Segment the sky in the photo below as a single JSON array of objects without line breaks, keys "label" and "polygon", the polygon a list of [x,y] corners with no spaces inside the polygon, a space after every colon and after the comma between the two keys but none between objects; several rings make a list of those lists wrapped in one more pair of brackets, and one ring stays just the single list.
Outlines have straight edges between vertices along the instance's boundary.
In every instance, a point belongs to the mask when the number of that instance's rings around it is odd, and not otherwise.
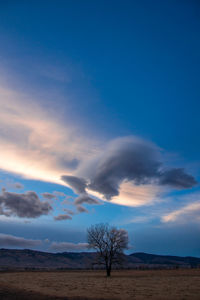
[{"label": "sky", "polygon": [[91,1],[61,1],[16,1],[0,1],[0,186],[0,248],[26,248],[52,252],[75,251],[87,251],[87,228],[93,224],[106,223],[127,230],[129,235],[129,253],[136,252],[200,257],[200,162],[199,158],[200,144],[199,134],[200,88],[200,2],[195,0],[137,1]]}]

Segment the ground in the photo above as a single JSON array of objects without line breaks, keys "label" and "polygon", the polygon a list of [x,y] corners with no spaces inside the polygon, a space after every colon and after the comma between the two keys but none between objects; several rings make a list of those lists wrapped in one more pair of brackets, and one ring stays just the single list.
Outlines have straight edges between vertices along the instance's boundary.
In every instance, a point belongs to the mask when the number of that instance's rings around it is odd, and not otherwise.
[{"label": "ground", "polygon": [[27,299],[31,300],[54,299],[62,300],[73,299],[119,299],[123,300],[134,299],[160,299],[165,300],[174,299],[200,299],[200,269],[194,269],[182,270],[179,269],[175,270],[137,270],[113,271],[112,275],[109,279],[105,276],[105,272],[101,271],[60,271],[38,272],[4,272],[0,273],[0,300],[17,299],[23,300]]}]

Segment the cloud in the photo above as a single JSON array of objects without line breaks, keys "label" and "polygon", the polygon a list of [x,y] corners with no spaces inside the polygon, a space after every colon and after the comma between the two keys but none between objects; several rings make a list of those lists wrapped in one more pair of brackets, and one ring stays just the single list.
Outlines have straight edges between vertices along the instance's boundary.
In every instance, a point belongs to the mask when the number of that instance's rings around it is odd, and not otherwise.
[{"label": "cloud", "polygon": [[[66,205],[71,204],[73,204],[68,200],[70,199],[65,199],[61,202],[62,204],[63,205],[68,204]],[[72,197],[72,199],[73,199],[73,198]]]},{"label": "cloud", "polygon": [[85,179],[83,178],[79,178],[74,176],[70,176],[64,175],[65,176],[61,176],[61,180],[62,180],[68,184],[77,194],[80,194],[85,193],[85,189],[87,185],[87,183]]},{"label": "cloud", "polygon": [[162,188],[158,185],[154,184],[150,184],[134,185],[130,182],[123,182],[120,186],[119,191],[119,195],[112,198],[112,202],[116,204],[129,206],[133,206],[135,207],[144,205],[153,204],[161,201],[163,194],[164,196],[165,189]]},{"label": "cloud", "polygon": [[[99,204],[99,201],[95,199],[88,195],[88,194],[86,191],[87,186],[87,182],[84,178],[80,178],[75,176],[62,176],[61,179],[67,183],[72,188],[75,193],[80,194],[76,199],[75,198],[74,204],[77,205],[85,203],[90,204]],[[82,207],[81,209],[79,206],[79,212],[86,212],[87,210]]]},{"label": "cloud", "polygon": [[42,195],[44,198],[49,200],[56,199],[56,195],[46,192],[44,193],[42,193]]},{"label": "cloud", "polygon": [[168,170],[163,172],[160,177],[160,184],[164,185],[168,185],[179,189],[185,189],[190,188],[197,184],[197,182],[194,177],[186,173],[183,168],[173,168],[175,169]]},{"label": "cloud", "polygon": [[76,207],[78,212],[82,213],[86,212],[84,213],[88,213],[88,210],[84,207],[80,205],[77,205]]},{"label": "cloud", "polygon": [[142,224],[150,222],[152,219],[152,217],[148,216],[137,216],[133,218],[128,222],[133,223],[137,223],[135,224],[140,223],[144,223]]},{"label": "cloud", "polygon": [[71,210],[66,208],[62,209],[69,214],[72,215],[76,214]]},{"label": "cloud", "polygon": [[55,222],[56,221],[71,220],[72,218],[72,217],[66,214],[61,214],[59,215],[54,217]]},{"label": "cloud", "polygon": [[4,215],[9,216],[13,215],[22,218],[35,218],[39,217],[43,215],[48,215],[52,209],[51,205],[46,201],[40,201],[39,197],[37,195],[34,191],[29,191],[25,193],[20,193],[22,194],[16,193],[8,192],[4,190],[0,195],[0,205],[1,209],[0,214]]},{"label": "cloud", "polygon": [[[165,187],[183,189],[193,187],[196,183],[194,177],[190,175],[182,168],[166,168],[162,158],[162,150],[154,144],[145,140],[132,136],[115,139],[108,143],[99,139],[90,139],[78,128],[70,122],[65,115],[65,120],[61,117],[61,113],[55,114],[55,110],[43,105],[43,101],[34,98],[29,94],[22,93],[5,86],[3,87],[0,81],[0,142],[1,148],[0,165],[0,169],[19,174],[26,178],[28,178],[61,184],[72,188],[76,194],[81,196],[87,192],[90,199],[94,195],[99,195],[101,199],[110,201],[117,201],[126,205],[126,203],[120,196],[127,192],[122,188],[128,183],[133,186],[133,202],[135,197],[134,193],[136,185],[145,188],[146,184],[155,191],[157,185],[165,190]],[[148,201],[141,200],[142,205]],[[148,200],[151,202],[152,197]]]},{"label": "cloud", "polygon": [[175,210],[170,213],[163,216],[162,217],[161,219],[163,223],[168,223],[173,222],[185,224],[184,223],[192,224],[190,223],[200,223],[200,201],[197,201],[184,206],[182,208]]},{"label": "cloud", "polygon": [[59,242],[53,242],[50,247],[50,250],[55,251],[61,252],[68,251],[83,251],[88,249],[88,244],[86,243],[79,243],[77,244],[69,242],[63,242],[57,243]]},{"label": "cloud", "polygon": [[14,182],[11,180],[5,180],[4,183],[6,188],[9,189],[23,189],[24,187],[24,185],[19,182]]},{"label": "cloud", "polygon": [[156,177],[159,167],[160,169],[159,154],[158,149],[152,144],[142,140],[131,137],[125,138],[117,139],[109,144],[107,149],[98,161],[93,175],[90,179],[90,183],[88,186],[88,188],[96,191],[104,195],[107,200],[110,200],[113,196],[117,196],[119,193],[119,187],[121,183],[125,180],[129,181],[133,181],[136,185],[148,183]]},{"label": "cloud", "polygon": [[[0,168],[7,171],[16,173],[28,178],[46,181],[64,185],[60,178],[62,174],[72,175],[81,160],[90,157],[96,150],[97,143],[94,140],[91,142],[74,125],[68,123],[60,118],[61,114],[55,114],[51,104],[47,110],[47,105],[43,106],[41,100],[33,98],[31,94],[19,92],[8,87],[3,87],[0,81],[0,143],[1,147]],[[49,100],[45,99],[46,104]]]},{"label": "cloud", "polygon": [[13,183],[10,183],[11,186],[16,189],[23,189],[24,188],[23,184],[22,184],[18,182],[14,182],[16,183],[11,184]]},{"label": "cloud", "polygon": [[16,189],[23,189],[24,188],[23,184],[22,184],[18,182],[17,181],[14,185]]},{"label": "cloud", "polygon": [[101,203],[97,200],[91,197],[87,194],[81,194],[80,196],[76,198],[74,203],[76,204],[74,205],[84,204],[82,203],[91,204],[99,204]]},{"label": "cloud", "polygon": [[67,195],[65,193],[58,191],[54,191],[53,194],[57,197],[66,197]]},{"label": "cloud", "polygon": [[30,247],[34,247],[42,244],[42,242],[43,241],[39,240],[26,239],[22,237],[18,237],[11,235],[4,234],[0,234],[0,247],[26,247],[24,248]]},{"label": "cloud", "polygon": [[[94,157],[81,163],[76,171],[77,176],[62,176],[62,179],[69,184],[76,193],[81,194],[87,191],[89,194],[98,196],[102,199],[107,200],[111,200],[116,203],[120,204],[127,203],[123,196],[131,198],[133,203],[143,204],[154,201],[160,197],[158,196],[168,188],[176,188],[180,189],[191,188],[197,183],[193,176],[187,174],[183,168],[172,168],[166,169],[162,159],[161,150],[154,144],[145,140],[136,137],[130,136],[128,137],[119,138],[110,142],[101,153],[99,153]],[[75,201],[81,204],[82,195],[80,195],[81,198]],[[148,196],[148,192],[150,192],[150,197]]]}]

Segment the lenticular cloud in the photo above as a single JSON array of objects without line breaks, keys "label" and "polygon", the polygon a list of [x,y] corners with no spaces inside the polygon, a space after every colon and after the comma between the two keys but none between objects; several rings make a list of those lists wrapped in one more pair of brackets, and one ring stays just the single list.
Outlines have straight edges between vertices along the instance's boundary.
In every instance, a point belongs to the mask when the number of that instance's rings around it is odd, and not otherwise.
[{"label": "lenticular cloud", "polygon": [[195,178],[191,175],[187,174],[183,168],[166,168],[162,160],[161,150],[154,144],[144,140],[131,136],[129,137],[119,138],[109,143],[102,153],[98,153],[98,155],[90,160],[85,161],[81,164],[76,173],[77,176],[62,176],[62,180],[69,184],[76,193],[86,195],[86,191],[94,191],[103,195],[106,200],[110,200],[114,197],[119,195],[120,185],[125,182],[132,182],[132,184],[137,186],[141,185],[152,184],[160,186],[168,186],[172,188],[184,189],[193,187],[196,183]]}]

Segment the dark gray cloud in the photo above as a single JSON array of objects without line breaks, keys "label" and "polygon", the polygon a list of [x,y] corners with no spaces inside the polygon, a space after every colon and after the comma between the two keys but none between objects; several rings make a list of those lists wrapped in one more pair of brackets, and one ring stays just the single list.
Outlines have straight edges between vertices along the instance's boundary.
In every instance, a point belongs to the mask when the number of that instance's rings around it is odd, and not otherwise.
[{"label": "dark gray cloud", "polygon": [[85,189],[87,184],[87,182],[84,178],[80,178],[75,176],[69,176],[65,175],[61,177],[62,180],[68,184],[69,184],[70,187],[78,194],[80,194],[85,193]]},{"label": "dark gray cloud", "polygon": [[[104,195],[105,199],[109,200],[114,196],[118,196],[120,184],[124,181],[132,181],[134,185],[147,184],[169,185],[173,188],[192,188],[196,183],[195,178],[191,175],[187,174],[183,168],[173,168],[166,170],[161,156],[161,150],[152,143],[146,141],[135,137],[127,137],[123,138],[120,138],[113,141],[105,148],[103,153],[99,154],[95,159],[83,163],[76,173],[81,175],[84,179],[73,176],[62,176],[63,180],[68,183],[77,194],[85,194],[86,188],[100,193]],[[85,196],[81,196],[76,199],[77,204],[91,201],[81,201]]]},{"label": "dark gray cloud", "polygon": [[6,215],[8,216],[15,215],[22,218],[24,217],[29,218],[34,218],[39,217],[42,215],[47,215],[52,209],[51,205],[46,201],[40,201],[40,200],[37,194],[33,191],[27,191],[29,192],[18,194],[20,193],[14,193],[3,190],[1,194],[0,195],[0,205],[1,209],[0,214]]},{"label": "dark gray cloud", "polygon": [[88,213],[88,210],[84,207],[80,205],[77,205],[76,207],[78,212],[83,213]]},{"label": "dark gray cloud", "polygon": [[73,218],[67,214],[61,214],[59,215],[54,217],[55,222],[56,221],[69,220],[70,220]]},{"label": "dark gray cloud", "polygon": [[161,164],[159,160],[160,156],[158,149],[152,144],[139,139],[131,138],[125,138],[121,139],[118,139],[112,142],[108,147],[107,151],[104,152],[103,156],[101,156],[95,169],[89,185],[88,187],[93,190],[97,191],[103,194],[106,199],[110,199],[114,196],[118,195],[119,191],[119,186],[123,180],[132,181],[136,184],[143,184],[148,183],[152,180],[158,175],[158,171],[161,166]]},{"label": "dark gray cloud", "polygon": [[88,249],[88,244],[86,243],[79,243],[77,244],[69,242],[53,242],[50,247],[50,250],[55,251],[61,252],[68,251],[83,251]]},{"label": "dark gray cloud", "polygon": [[46,192],[41,194],[43,195],[42,196],[46,199],[50,200],[58,198],[56,196],[56,195]]},{"label": "dark gray cloud", "polygon": [[92,198],[87,194],[81,194],[80,196],[76,198],[74,203],[76,204],[74,205],[79,205],[84,203],[89,204],[99,204],[101,203],[97,200],[93,198]]},{"label": "dark gray cloud", "polygon": [[168,185],[173,187],[181,189],[184,188],[189,188],[197,184],[197,182],[194,177],[186,173],[184,169],[182,168],[173,168],[175,169],[171,169],[164,172],[160,175],[160,184],[164,185]]},{"label": "dark gray cloud", "polygon": [[22,237],[18,237],[11,235],[4,234],[0,234],[0,247],[34,247],[42,244],[42,242],[43,241],[39,240],[26,239]]}]

